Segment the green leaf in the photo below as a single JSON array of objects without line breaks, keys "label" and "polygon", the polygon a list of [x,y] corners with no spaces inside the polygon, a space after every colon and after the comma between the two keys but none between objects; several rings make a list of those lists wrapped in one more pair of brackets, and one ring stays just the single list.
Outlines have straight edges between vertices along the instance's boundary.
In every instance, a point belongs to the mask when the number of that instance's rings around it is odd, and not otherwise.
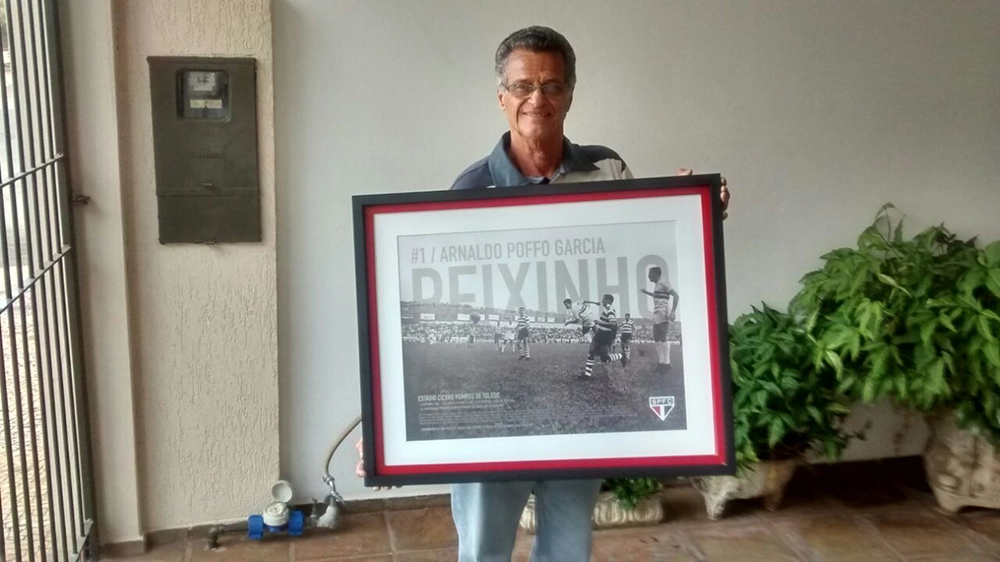
[{"label": "green leaf", "polygon": [[861,397],[864,402],[873,402],[875,398],[876,390],[876,379],[872,377],[868,377],[865,382],[862,388]]},{"label": "green leaf", "polygon": [[944,392],[947,392],[947,383],[944,376],[945,363],[943,359],[939,358],[932,365],[930,369],[929,375],[934,387]]},{"label": "green leaf", "polygon": [[816,325],[817,321],[819,317],[819,311],[820,310],[816,309],[809,315],[806,321],[804,328],[807,332],[812,332]]},{"label": "green leaf", "polygon": [[937,324],[931,321],[924,324],[920,327],[920,341],[925,344],[929,343],[930,340],[936,328]]},{"label": "green leaf", "polygon": [[996,297],[1000,297],[1000,268],[993,268],[988,270],[986,277],[986,286]]},{"label": "green leaf", "polygon": [[816,423],[821,425],[821,426],[825,425],[825,421],[819,409],[815,406],[810,404],[806,406],[807,411]]},{"label": "green leaf", "polygon": [[846,415],[850,413],[850,409],[844,405],[837,402],[833,402],[827,406],[827,411],[832,413]]},{"label": "green leaf", "polygon": [[986,275],[986,269],[982,268],[976,268],[967,272],[960,278],[958,286],[961,291],[966,294],[971,293],[984,284]]},{"label": "green leaf", "polygon": [[761,381],[761,385],[770,393],[779,397],[783,395],[782,391],[777,385],[772,382],[768,381]]},{"label": "green leaf", "polygon": [[951,318],[945,314],[941,314],[938,318],[939,322],[952,332],[957,332],[957,329],[952,322]]},{"label": "green leaf", "polygon": [[846,395],[854,386],[856,381],[853,377],[849,377],[842,380],[836,389],[836,393],[842,395]]},{"label": "green leaf", "polygon": [[779,443],[786,433],[786,428],[783,422],[780,418],[774,418],[771,422],[768,435],[768,444],[772,449]]},{"label": "green leaf", "polygon": [[986,258],[987,266],[994,267],[1000,266],[1000,241],[996,241],[984,247],[983,254]]},{"label": "green leaf", "polygon": [[875,358],[872,368],[871,377],[874,379],[880,378],[885,374],[890,356],[889,346],[882,346]]},{"label": "green leaf", "polygon": [[825,359],[828,364],[834,368],[836,373],[839,374],[843,371],[843,365],[840,356],[832,350],[827,350],[824,355]]},{"label": "green leaf", "polygon": [[992,342],[996,342],[996,336],[991,332],[988,319],[984,315],[980,315],[977,319],[977,325],[976,323],[977,330],[982,337],[988,341]]},{"label": "green leaf", "polygon": [[989,362],[996,368],[1000,369],[1000,345],[995,342],[992,345],[988,344],[983,347],[983,352]]},{"label": "green leaf", "polygon": [[895,391],[899,399],[904,401],[909,398],[909,393],[907,388],[906,381],[903,377],[899,377],[895,379]]},{"label": "green leaf", "polygon": [[895,288],[901,291],[908,296],[911,295],[910,291],[901,286],[895,279],[883,273],[879,273],[878,277],[882,282]]}]

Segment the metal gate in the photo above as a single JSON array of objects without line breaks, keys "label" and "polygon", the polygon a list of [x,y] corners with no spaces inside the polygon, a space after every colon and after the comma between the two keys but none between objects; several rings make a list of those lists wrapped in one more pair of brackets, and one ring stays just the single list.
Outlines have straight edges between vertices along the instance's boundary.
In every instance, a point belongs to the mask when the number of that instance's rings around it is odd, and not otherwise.
[{"label": "metal gate", "polygon": [[4,135],[0,153],[0,263],[0,349],[2,353],[0,394],[2,439],[0,450],[0,518],[4,527],[0,551],[6,561],[72,561],[90,559],[94,549],[94,505],[85,392],[79,337],[80,330],[70,192],[68,187],[56,0],[2,0],[3,93],[0,97],[0,120]]}]

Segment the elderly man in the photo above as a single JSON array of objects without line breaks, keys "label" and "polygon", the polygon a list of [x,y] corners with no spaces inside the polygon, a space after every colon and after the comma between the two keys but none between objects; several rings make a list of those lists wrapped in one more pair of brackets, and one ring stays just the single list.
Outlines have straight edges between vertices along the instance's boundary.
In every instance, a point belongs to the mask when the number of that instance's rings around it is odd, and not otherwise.
[{"label": "elderly man", "polygon": [[[515,32],[501,42],[495,57],[499,105],[506,116],[510,131],[504,134],[490,155],[468,167],[454,182],[452,189],[473,189],[549,183],[629,179],[633,177],[623,159],[611,149],[601,146],[582,146],[571,143],[564,135],[564,122],[572,103],[576,77],[576,59],[573,49],[564,36],[548,27],[530,27]],[[452,512],[459,538],[459,562],[508,561],[512,554],[519,518],[531,493],[536,497],[537,531],[532,552],[532,561],[582,562],[591,559],[591,516],[601,484],[600,480],[552,480],[548,481],[455,484],[452,488]],[[728,203],[728,191],[723,187],[722,198],[724,206]],[[359,462],[358,476],[365,474]]]}]

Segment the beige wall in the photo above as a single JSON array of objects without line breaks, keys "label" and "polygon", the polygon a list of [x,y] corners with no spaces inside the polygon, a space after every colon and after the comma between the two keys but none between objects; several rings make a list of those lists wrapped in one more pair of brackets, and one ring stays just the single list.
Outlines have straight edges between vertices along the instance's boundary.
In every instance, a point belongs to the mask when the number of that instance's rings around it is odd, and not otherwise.
[{"label": "beige wall", "polygon": [[64,84],[68,115],[67,126],[71,184],[74,190],[92,197],[90,205],[75,208],[84,353],[90,408],[97,508],[101,537],[115,542],[137,540],[142,532],[139,515],[138,476],[131,357],[129,343],[125,256],[118,144],[117,96],[114,88],[115,76],[111,0],[61,0],[59,4],[64,60]]},{"label": "beige wall", "polygon": [[[148,531],[246,515],[256,510],[279,474],[272,58],[270,0],[120,0],[113,3],[122,191],[135,402],[140,492],[144,530]],[[259,141],[263,242],[258,244],[188,245],[160,246],[158,240],[147,55],[253,56],[257,59]]]}]

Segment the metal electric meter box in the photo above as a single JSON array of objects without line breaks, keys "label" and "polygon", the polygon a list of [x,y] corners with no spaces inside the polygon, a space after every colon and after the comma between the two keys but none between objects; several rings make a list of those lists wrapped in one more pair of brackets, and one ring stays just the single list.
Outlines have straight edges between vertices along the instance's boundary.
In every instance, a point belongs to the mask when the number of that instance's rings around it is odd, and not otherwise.
[{"label": "metal electric meter box", "polygon": [[251,58],[165,57],[149,57],[156,186],[160,243],[198,243],[261,242],[260,197],[258,163],[255,61]]}]

